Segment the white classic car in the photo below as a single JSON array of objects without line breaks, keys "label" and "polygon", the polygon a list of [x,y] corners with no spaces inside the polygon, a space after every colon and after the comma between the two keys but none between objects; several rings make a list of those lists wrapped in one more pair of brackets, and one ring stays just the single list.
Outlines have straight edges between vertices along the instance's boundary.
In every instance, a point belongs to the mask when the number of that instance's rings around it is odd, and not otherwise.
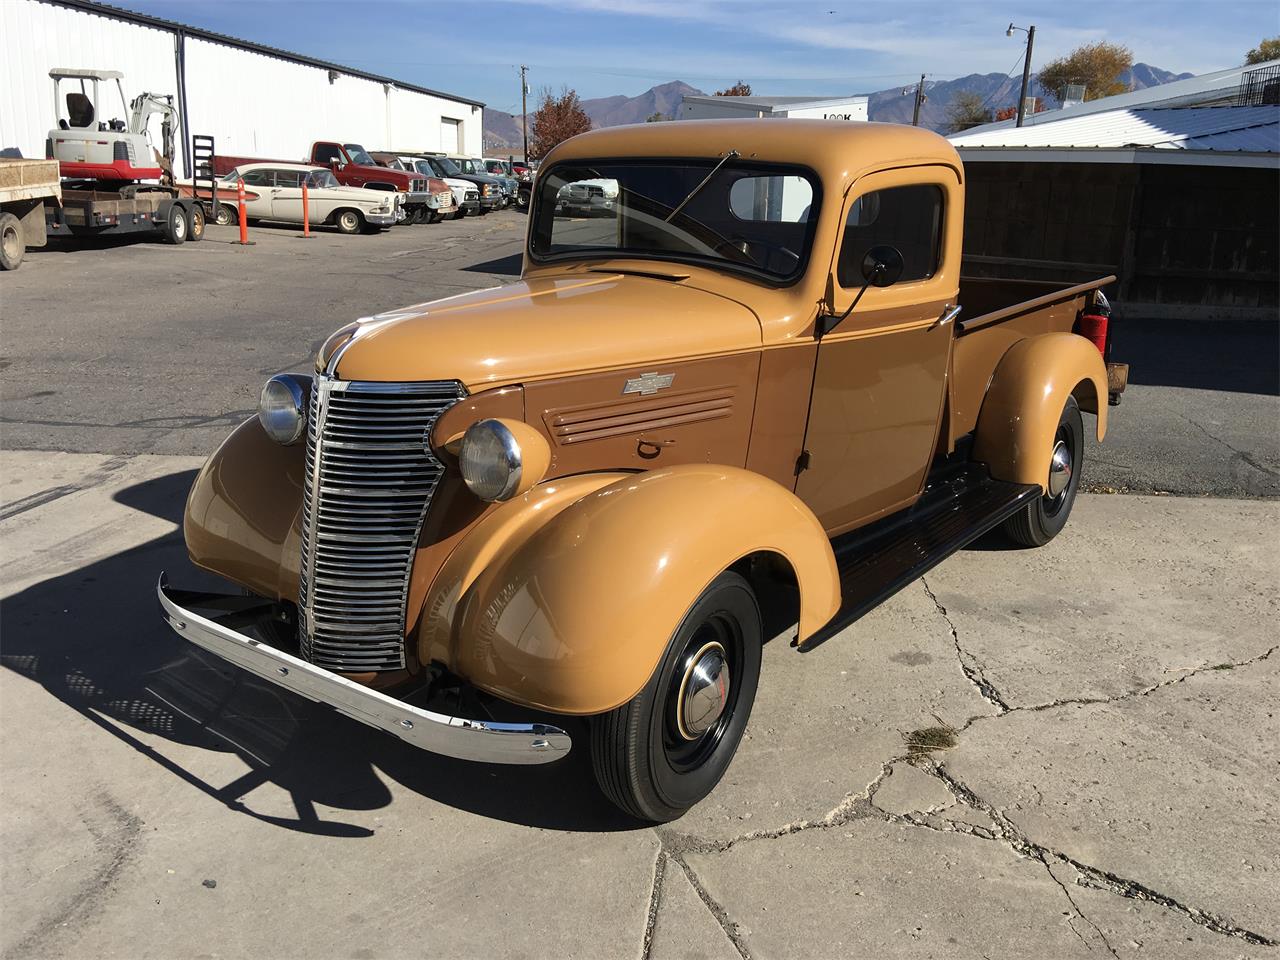
[{"label": "white classic car", "polygon": [[308,220],[313,225],[332,224],[342,233],[374,232],[404,219],[400,195],[394,192],[342,186],[329,169],[300,164],[265,162],[240,165],[228,172],[218,182],[219,203],[215,218],[218,224],[237,224],[237,181],[243,180],[245,185],[245,209],[247,218],[298,223],[303,221],[302,186],[305,181],[308,197]]}]

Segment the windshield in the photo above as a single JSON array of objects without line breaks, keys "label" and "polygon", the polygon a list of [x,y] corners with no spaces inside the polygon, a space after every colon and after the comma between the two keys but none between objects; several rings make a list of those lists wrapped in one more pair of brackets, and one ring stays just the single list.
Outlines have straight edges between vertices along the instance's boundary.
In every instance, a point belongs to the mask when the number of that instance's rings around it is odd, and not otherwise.
[{"label": "windshield", "polygon": [[377,164],[365,149],[360,144],[348,143],[343,145],[352,162],[361,165],[377,166]]},{"label": "windshield", "polygon": [[561,164],[540,175],[529,249],[535,260],[571,259],[586,256],[620,256],[696,262],[755,273],[786,282],[798,278],[808,261],[821,190],[815,174],[803,168],[733,161],[719,166],[716,160],[602,160]]},{"label": "windshield", "polygon": [[308,173],[305,179],[306,184],[309,189],[334,188],[338,187],[339,183],[331,172],[327,170],[315,170]]},{"label": "windshield", "polygon": [[427,160],[437,176],[456,176],[461,172],[457,165],[447,158],[443,157],[432,157]]}]

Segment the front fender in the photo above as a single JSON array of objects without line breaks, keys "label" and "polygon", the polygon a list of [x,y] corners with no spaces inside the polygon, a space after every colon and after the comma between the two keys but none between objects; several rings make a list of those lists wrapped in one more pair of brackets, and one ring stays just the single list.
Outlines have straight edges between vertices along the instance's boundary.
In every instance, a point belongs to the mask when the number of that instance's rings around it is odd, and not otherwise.
[{"label": "front fender", "polygon": [[1028,337],[1013,344],[999,361],[981,407],[975,433],[973,459],[987,463],[994,479],[1046,486],[1055,432],[1068,396],[1075,395],[1081,409],[1097,414],[1096,436],[1101,442],[1106,432],[1108,387],[1105,365],[1096,346],[1077,334],[1061,332]]},{"label": "front fender", "polygon": [[779,555],[791,565],[800,589],[799,638],[803,640],[834,616],[840,601],[839,581],[829,541],[817,519],[794,494],[759,474],[727,466],[685,465],[638,474],[577,477],[546,484],[489,515],[449,559],[427,598],[420,650],[424,660],[442,659],[471,683],[511,701],[556,712],[585,715],[601,713],[627,702],[645,685],[684,614],[711,580],[739,559],[762,551]]},{"label": "front fender", "polygon": [[243,585],[260,596],[296,602],[298,597],[302,498],[305,475],[305,444],[282,446],[267,436],[256,416],[239,425],[202,467],[188,496],[182,525],[190,559],[197,565]]}]

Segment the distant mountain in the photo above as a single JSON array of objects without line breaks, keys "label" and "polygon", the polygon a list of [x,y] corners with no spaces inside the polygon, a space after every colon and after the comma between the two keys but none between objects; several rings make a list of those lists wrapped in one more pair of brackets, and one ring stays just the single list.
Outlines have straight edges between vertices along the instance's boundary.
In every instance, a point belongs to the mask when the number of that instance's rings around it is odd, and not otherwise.
[{"label": "distant mountain", "polygon": [[[927,99],[921,111],[921,124],[932,129],[945,128],[947,108],[959,93],[977,93],[993,111],[1016,104],[1021,82],[1020,75],[993,74],[973,74],[948,81],[926,81]],[[656,113],[674,117],[684,95],[703,95],[701,90],[681,81],[672,81],[654,87],[637,96],[620,95],[583,100],[583,108],[597,127],[643,122]],[[884,122],[911,123],[916,85],[909,84],[869,93],[869,119]],[[486,149],[507,151],[520,149],[521,135],[519,116],[487,108],[484,115],[484,133]],[[1193,76],[1189,73],[1175,73],[1139,62],[1121,75],[1119,80],[1132,90],[1142,89]],[[1057,100],[1038,87],[1033,78],[1029,94],[1043,98],[1051,108],[1057,106]],[[815,97],[839,95],[816,90]]]},{"label": "distant mountain", "polygon": [[583,109],[592,120],[594,126],[601,127],[644,122],[656,112],[672,118],[685,95],[702,96],[702,91],[681,81],[673,81],[652,88],[635,97],[617,96],[583,100]]}]

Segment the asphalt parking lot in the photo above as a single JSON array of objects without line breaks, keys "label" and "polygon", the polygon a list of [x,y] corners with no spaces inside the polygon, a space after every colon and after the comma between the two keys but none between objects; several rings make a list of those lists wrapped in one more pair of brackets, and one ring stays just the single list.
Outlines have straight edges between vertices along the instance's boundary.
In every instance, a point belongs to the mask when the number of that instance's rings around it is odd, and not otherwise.
[{"label": "asphalt parking lot", "polygon": [[0,278],[0,839],[3,849],[0,949],[5,957],[548,957],[617,958],[1060,957],[1238,958],[1280,956],[1280,774],[1277,616],[1280,612],[1280,394],[1275,326],[1119,325],[1116,345],[1135,370],[1107,442],[1085,462],[1087,488],[1065,533],[1041,551],[1005,550],[992,539],[960,553],[810,655],[770,642],[755,710],[739,755],[715,793],[681,821],[655,829],[622,818],[596,791],[585,750],[547,768],[490,768],[429,756],[195,654],[159,620],[153,595],[157,572],[187,570],[178,522],[194,470],[237,421],[251,415],[263,379],[307,364],[320,341],[349,318],[508,281],[517,273],[524,217],[502,214],[357,238],[262,227],[240,248],[231,229],[212,227],[202,244],[34,250],[20,271]]}]

